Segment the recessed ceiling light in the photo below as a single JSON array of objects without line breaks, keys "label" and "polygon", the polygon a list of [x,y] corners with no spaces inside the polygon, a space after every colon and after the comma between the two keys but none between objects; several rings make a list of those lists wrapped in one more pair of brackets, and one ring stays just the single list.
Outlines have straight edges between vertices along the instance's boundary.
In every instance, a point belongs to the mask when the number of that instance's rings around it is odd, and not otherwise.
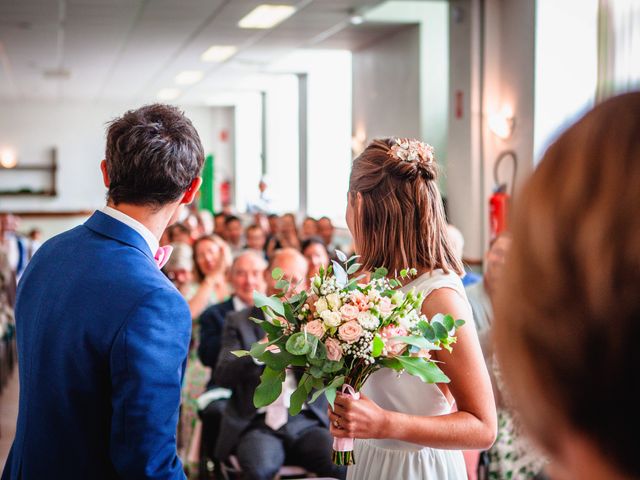
[{"label": "recessed ceiling light", "polygon": [[232,56],[237,52],[237,47],[233,46],[229,46],[213,45],[204,52],[201,56],[201,60],[204,62],[216,62],[221,63],[228,59]]},{"label": "recessed ceiling light", "polygon": [[202,79],[204,75],[202,71],[194,70],[192,71],[184,71],[178,74],[175,78],[175,82],[179,85],[192,85],[198,82]]},{"label": "recessed ceiling light", "polygon": [[354,25],[359,25],[363,23],[364,23],[364,17],[361,15],[352,15],[350,18],[350,23]]},{"label": "recessed ceiling light", "polygon": [[257,7],[239,21],[238,25],[240,28],[251,29],[267,29],[272,28],[291,16],[296,12],[296,7],[291,5],[274,5],[264,4]]},{"label": "recessed ceiling light", "polygon": [[181,92],[179,89],[175,88],[165,88],[160,90],[157,94],[157,98],[162,101],[170,101],[175,99],[180,96]]}]

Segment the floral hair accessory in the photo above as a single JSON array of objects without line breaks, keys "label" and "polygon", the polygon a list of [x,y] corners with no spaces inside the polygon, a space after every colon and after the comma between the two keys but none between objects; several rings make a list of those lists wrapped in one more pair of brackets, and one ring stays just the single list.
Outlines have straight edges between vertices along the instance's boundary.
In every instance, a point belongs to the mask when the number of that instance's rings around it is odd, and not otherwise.
[{"label": "floral hair accessory", "polygon": [[408,162],[432,163],[434,159],[434,150],[432,146],[417,140],[405,138],[397,138],[394,145],[390,148],[389,155],[394,158]]}]

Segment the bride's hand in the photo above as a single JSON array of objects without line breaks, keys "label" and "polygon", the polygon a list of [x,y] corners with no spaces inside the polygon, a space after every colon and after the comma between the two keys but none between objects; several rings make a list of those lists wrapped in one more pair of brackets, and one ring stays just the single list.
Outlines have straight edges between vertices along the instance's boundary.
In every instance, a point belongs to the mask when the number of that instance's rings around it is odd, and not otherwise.
[{"label": "bride's hand", "polygon": [[338,393],[334,403],[334,409],[328,408],[330,424],[330,432],[334,437],[359,438],[366,439],[386,437],[389,412],[380,407],[362,393],[359,400],[355,400],[350,396]]}]

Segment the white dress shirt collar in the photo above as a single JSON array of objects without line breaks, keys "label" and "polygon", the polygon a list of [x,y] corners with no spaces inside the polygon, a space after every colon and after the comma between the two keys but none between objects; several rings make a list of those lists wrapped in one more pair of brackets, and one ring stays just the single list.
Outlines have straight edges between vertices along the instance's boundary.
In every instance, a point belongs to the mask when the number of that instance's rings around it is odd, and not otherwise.
[{"label": "white dress shirt collar", "polygon": [[139,233],[148,245],[152,255],[154,257],[159,247],[159,242],[155,235],[144,225],[133,218],[116,209],[106,206],[99,211],[123,223]]},{"label": "white dress shirt collar", "polygon": [[236,312],[244,310],[249,307],[246,303],[245,303],[235,295],[233,295],[232,298],[233,307]]}]

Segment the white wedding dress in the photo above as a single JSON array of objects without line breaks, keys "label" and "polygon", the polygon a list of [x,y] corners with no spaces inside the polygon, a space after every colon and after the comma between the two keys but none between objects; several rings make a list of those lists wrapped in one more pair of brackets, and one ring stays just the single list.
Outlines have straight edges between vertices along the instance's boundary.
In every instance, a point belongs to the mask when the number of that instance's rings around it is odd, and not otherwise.
[{"label": "white wedding dress", "polygon": [[[370,440],[356,440],[354,449],[355,465],[348,467],[347,480],[373,480],[377,479],[392,480],[466,480],[467,476],[462,451],[435,449],[401,441],[385,439],[372,439]],[[437,416],[451,413],[451,406],[438,386],[422,382],[419,378],[405,373],[400,375],[392,369],[383,369],[373,373],[361,391],[383,409],[421,416]],[[466,300],[466,295],[460,278],[454,273],[446,274],[440,270],[435,270],[430,274],[424,274],[402,288],[403,292],[414,288],[428,295],[434,290],[442,288],[450,288],[457,292]],[[473,319],[467,319],[467,324],[473,325]]]}]

